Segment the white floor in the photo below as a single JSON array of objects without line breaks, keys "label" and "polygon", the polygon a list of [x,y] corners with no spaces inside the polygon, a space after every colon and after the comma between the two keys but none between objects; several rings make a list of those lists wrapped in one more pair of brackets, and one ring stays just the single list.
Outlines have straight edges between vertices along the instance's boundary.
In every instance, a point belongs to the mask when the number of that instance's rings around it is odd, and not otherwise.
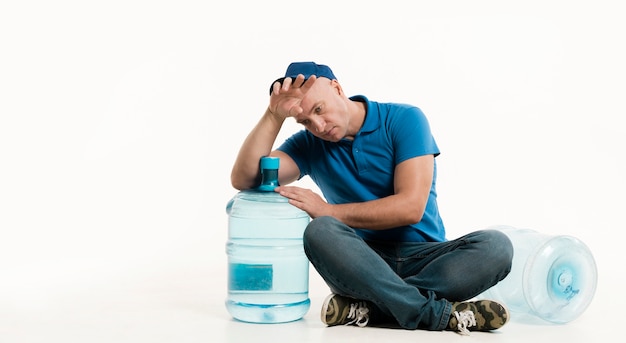
[{"label": "white floor", "polygon": [[[318,0],[314,3],[291,1],[39,1],[0,1],[0,343],[329,342],[583,342],[624,342],[624,244],[619,235],[623,230],[626,187],[625,68],[623,1],[369,1]],[[349,95],[364,94],[376,101],[406,101],[424,108],[443,154],[438,158],[439,202],[450,239],[488,224],[511,224],[556,234],[572,234],[589,244],[597,260],[599,279],[594,301],[580,317],[564,326],[528,324],[516,319],[496,333],[475,333],[467,338],[453,333],[346,327],[325,328],[318,319],[321,303],[329,291],[312,270],[310,287],[311,309],[301,321],[277,325],[252,325],[233,321],[224,307],[226,291],[226,203],[235,193],[227,180],[239,146],[267,105],[269,83],[292,61],[310,60],[331,65]],[[302,127],[288,119],[277,143]]]},{"label": "white floor", "polygon": [[[309,1],[45,1],[0,1],[0,343],[70,343],[371,342],[626,342],[623,315],[626,305],[623,230],[626,187],[625,68],[623,1],[369,1],[318,0],[313,7]],[[252,325],[233,321],[226,310],[225,204],[235,193],[227,180],[240,144],[267,107],[269,83],[292,61],[311,60],[331,66],[349,95],[364,94],[376,101],[405,101],[424,108],[443,154],[438,158],[439,202],[450,239],[487,224],[511,224],[556,234],[572,234],[589,244],[597,260],[599,279],[594,301],[580,317],[565,325],[526,324],[517,318],[496,333],[475,333],[468,337],[453,333],[346,327],[325,328],[319,320],[320,305],[329,292],[313,270],[310,285],[311,309],[301,321],[276,325]],[[295,121],[288,120],[277,142],[301,128]]]},{"label": "white floor", "polygon": [[152,264],[122,266],[91,262],[82,264],[57,261],[22,266],[18,269],[6,271],[5,278],[0,286],[0,343],[75,342],[152,342],[274,342],[358,342],[363,341],[392,342],[462,342],[476,341],[537,342],[592,342],[617,341],[623,325],[620,316],[624,303],[619,306],[613,299],[618,290],[623,289],[624,282],[619,273],[606,273],[600,278],[596,295],[590,306],[580,317],[564,325],[532,323],[514,317],[510,324],[495,333],[473,333],[469,337],[450,332],[412,331],[397,329],[343,327],[326,328],[319,320],[319,310],[328,290],[313,270],[310,285],[311,309],[302,320],[285,324],[264,325],[243,323],[232,320],[224,307],[225,291],[225,269],[217,263],[195,263],[168,265],[162,261],[154,260]]}]

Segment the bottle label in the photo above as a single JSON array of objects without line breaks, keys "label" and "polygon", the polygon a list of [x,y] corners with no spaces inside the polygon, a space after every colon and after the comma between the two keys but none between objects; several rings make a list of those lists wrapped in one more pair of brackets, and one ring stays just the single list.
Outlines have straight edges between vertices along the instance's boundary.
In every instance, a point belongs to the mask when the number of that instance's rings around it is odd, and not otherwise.
[{"label": "bottle label", "polygon": [[229,290],[254,291],[265,291],[272,290],[273,284],[273,266],[266,264],[247,264],[231,263],[229,273]]}]

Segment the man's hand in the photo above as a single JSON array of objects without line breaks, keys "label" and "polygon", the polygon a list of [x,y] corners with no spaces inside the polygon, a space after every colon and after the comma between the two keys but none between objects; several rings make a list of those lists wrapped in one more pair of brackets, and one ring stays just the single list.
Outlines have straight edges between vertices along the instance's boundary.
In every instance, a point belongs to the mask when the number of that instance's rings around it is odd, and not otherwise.
[{"label": "man's hand", "polygon": [[307,92],[316,81],[316,76],[312,75],[305,82],[304,75],[299,74],[294,81],[291,77],[286,77],[282,83],[276,81],[273,85],[272,93],[270,97],[270,102],[269,109],[271,113],[283,119],[289,117],[293,117],[299,115],[303,110],[300,105],[302,100]]},{"label": "man's hand", "polygon": [[311,190],[295,186],[279,186],[274,190],[281,195],[289,199],[289,203],[298,208],[306,212],[312,219],[320,216],[331,215],[332,205],[328,204],[321,196]]}]

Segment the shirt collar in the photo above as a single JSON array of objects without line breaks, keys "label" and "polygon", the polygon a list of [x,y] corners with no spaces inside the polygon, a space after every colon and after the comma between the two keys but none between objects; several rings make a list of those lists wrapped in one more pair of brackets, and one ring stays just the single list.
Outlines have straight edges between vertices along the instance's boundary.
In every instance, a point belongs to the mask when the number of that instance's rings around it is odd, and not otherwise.
[{"label": "shirt collar", "polygon": [[364,103],[366,108],[366,112],[364,122],[360,130],[358,134],[372,132],[376,130],[380,127],[380,116],[379,112],[378,107],[375,102],[371,101],[366,97],[362,95],[356,95],[348,98],[353,101],[358,101]]}]

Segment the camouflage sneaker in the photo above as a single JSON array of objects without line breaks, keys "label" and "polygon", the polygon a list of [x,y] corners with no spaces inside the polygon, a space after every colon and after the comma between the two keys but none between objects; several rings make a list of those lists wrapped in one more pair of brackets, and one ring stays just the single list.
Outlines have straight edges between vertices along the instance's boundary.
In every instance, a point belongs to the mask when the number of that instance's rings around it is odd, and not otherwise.
[{"label": "camouflage sneaker", "polygon": [[369,309],[366,302],[359,300],[335,294],[330,294],[325,300],[321,312],[321,319],[323,323],[329,326],[342,325],[358,325],[359,327],[363,327],[367,325],[369,321]]},{"label": "camouflage sneaker", "polygon": [[509,319],[509,313],[505,306],[497,302],[489,300],[480,300],[471,302],[456,302],[452,304],[452,310],[447,330],[458,331],[462,334],[468,335],[470,331],[489,331],[498,329],[505,325]]}]

